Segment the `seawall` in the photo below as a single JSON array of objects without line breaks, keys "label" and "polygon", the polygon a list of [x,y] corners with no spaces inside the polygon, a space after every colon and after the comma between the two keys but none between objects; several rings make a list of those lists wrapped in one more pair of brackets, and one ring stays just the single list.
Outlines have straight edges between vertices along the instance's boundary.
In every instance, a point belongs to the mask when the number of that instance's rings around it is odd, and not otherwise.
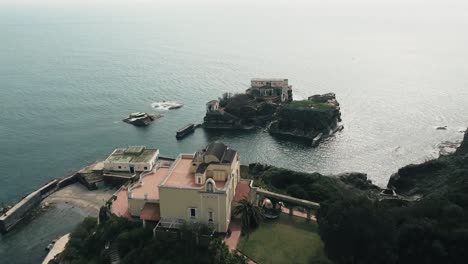
[{"label": "seawall", "polygon": [[43,197],[54,190],[57,186],[58,180],[53,180],[25,197],[21,200],[5,213],[0,216],[0,232],[7,232],[23,219],[26,214],[34,207],[39,204]]},{"label": "seawall", "polygon": [[75,182],[78,175],[76,173],[72,175],[65,178],[52,180],[35,191],[30,193],[22,199],[6,212],[0,216],[0,232],[4,233],[9,231],[25,217],[32,210],[45,198],[59,189],[69,185]]}]

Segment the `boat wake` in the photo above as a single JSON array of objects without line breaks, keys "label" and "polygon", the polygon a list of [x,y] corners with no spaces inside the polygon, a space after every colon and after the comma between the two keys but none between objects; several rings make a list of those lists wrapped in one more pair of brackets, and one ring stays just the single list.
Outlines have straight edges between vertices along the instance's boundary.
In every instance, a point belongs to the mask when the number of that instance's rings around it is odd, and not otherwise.
[{"label": "boat wake", "polygon": [[163,101],[159,102],[155,102],[151,104],[152,107],[158,110],[171,110],[180,108],[184,105],[182,103],[174,101]]}]

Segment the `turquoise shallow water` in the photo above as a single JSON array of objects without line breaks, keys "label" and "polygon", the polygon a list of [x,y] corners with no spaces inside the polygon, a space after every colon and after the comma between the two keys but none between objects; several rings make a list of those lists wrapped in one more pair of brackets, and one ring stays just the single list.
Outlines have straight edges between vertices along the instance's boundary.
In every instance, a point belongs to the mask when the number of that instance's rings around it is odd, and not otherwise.
[{"label": "turquoise shallow water", "polygon": [[[352,171],[367,172],[372,181],[384,186],[389,176],[402,166],[434,157],[437,144],[442,141],[460,139],[462,134],[456,131],[468,125],[468,65],[466,4],[461,1],[451,1],[448,5],[434,1],[396,1],[382,5],[369,1],[333,1],[329,3],[281,2],[270,4],[240,2],[230,6],[224,4],[105,6],[48,6],[34,7],[6,5],[0,7],[0,127],[0,201],[10,203],[52,178],[67,174],[109,154],[116,147],[131,145],[145,145],[159,148],[164,156],[174,156],[181,152],[192,152],[215,140],[221,140],[241,152],[242,163],[261,162],[303,171],[329,173]],[[317,93],[335,92],[341,105],[344,130],[314,149],[297,142],[278,140],[260,130],[255,132],[206,132],[200,129],[182,141],[175,140],[175,130],[189,122],[202,122],[205,102],[218,97],[225,91],[242,92],[248,87],[250,77],[288,77],[298,99]],[[147,128],[136,128],[120,121],[131,111],[156,112],[150,104],[160,100],[177,100],[186,104],[182,109],[166,112],[164,117]],[[448,131],[436,131],[434,126],[447,125]]]}]

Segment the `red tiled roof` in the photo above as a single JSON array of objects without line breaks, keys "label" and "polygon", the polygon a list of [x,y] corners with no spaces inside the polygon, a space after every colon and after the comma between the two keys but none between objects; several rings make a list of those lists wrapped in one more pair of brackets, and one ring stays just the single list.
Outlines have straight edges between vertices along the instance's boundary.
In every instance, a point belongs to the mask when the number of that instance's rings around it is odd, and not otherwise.
[{"label": "red tiled roof", "polygon": [[[177,161],[173,170],[168,176],[166,182],[162,186],[170,187],[189,188],[199,188],[203,186],[202,184],[198,184],[195,182],[195,178],[194,174],[190,173],[190,169],[192,165],[192,158],[183,157]],[[225,185],[225,182],[219,181],[215,181],[216,185],[216,188],[220,189],[224,189]]]},{"label": "red tiled roof", "polygon": [[159,185],[165,177],[168,171],[168,168],[162,167],[158,168],[149,175],[143,177],[141,183],[137,182],[132,185],[133,189],[131,189],[132,193],[132,198],[140,199],[144,199],[146,193],[148,199],[159,200]]},{"label": "red tiled roof", "polygon": [[234,201],[237,202],[241,201],[242,199],[246,198],[248,199],[251,188],[247,182],[239,181],[241,182],[238,182],[235,192]]},{"label": "red tiled roof", "polygon": [[125,190],[120,190],[117,194],[117,199],[113,201],[111,209],[111,212],[116,215],[124,217],[131,218],[128,208],[128,204],[127,191]]},{"label": "red tiled roof", "polygon": [[155,221],[160,220],[160,207],[159,203],[146,203],[140,214],[140,219],[144,220],[148,220]]}]

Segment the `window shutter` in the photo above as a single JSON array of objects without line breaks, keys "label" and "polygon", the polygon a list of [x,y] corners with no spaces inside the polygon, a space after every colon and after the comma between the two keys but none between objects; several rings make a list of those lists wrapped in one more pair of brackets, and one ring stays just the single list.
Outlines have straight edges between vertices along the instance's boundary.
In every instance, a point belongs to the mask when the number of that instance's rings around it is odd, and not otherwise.
[{"label": "window shutter", "polygon": [[191,208],[188,208],[188,217],[190,220],[191,216]]}]

